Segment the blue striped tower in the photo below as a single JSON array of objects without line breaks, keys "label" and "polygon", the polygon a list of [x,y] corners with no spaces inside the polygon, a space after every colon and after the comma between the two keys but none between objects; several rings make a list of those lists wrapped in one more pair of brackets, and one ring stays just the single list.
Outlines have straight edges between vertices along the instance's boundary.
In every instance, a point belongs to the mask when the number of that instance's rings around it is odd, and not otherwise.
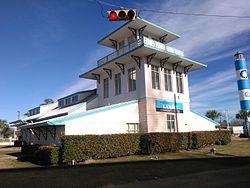
[{"label": "blue striped tower", "polygon": [[237,52],[235,55],[235,64],[237,79],[238,88],[240,100],[240,105],[242,110],[250,110],[250,90],[248,77],[247,70],[246,62],[244,56],[244,54],[240,52]]},{"label": "blue striped tower", "polygon": [[[237,52],[235,55],[235,66],[237,78],[238,89],[240,101],[240,104],[241,110],[245,110],[249,111],[250,109],[250,90],[248,77],[246,61],[244,57],[244,54],[240,52]],[[249,126],[244,126],[244,130],[250,129],[249,128]]]}]

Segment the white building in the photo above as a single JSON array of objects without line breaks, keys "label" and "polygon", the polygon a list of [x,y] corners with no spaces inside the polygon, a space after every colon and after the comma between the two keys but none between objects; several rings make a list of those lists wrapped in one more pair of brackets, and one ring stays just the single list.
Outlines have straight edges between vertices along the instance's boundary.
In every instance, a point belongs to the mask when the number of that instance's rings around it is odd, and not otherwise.
[{"label": "white building", "polygon": [[60,136],[65,135],[105,134],[163,132],[174,132],[205,131],[216,130],[215,126],[217,123],[190,110],[190,102],[188,84],[188,73],[192,71],[206,67],[205,65],[185,57],[184,52],[166,45],[168,43],[180,37],[176,34],[171,32],[161,27],[140,18],[133,21],[129,21],[99,41],[100,44],[114,49],[114,52],[97,61],[97,67],[81,75],[81,78],[96,80],[97,89],[95,90],[82,92],[71,95],[58,100],[58,104],[38,107],[36,113],[31,114],[28,118],[14,122],[20,129],[22,133],[22,139],[31,144],[37,143],[42,144],[60,144]]}]

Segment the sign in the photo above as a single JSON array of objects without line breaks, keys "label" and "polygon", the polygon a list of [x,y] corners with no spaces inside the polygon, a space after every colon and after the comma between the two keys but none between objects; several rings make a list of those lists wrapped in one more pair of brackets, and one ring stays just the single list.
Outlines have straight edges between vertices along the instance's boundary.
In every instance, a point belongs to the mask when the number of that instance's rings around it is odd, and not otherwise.
[{"label": "sign", "polygon": [[175,113],[175,112],[179,113],[183,113],[183,103],[168,101],[166,101],[156,100],[156,111],[161,112],[170,112]]}]

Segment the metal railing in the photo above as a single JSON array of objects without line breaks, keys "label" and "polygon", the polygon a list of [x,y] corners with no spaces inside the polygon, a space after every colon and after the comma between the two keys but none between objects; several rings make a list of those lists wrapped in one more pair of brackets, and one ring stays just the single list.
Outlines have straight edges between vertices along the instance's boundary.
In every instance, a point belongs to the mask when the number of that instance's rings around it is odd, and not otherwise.
[{"label": "metal railing", "polygon": [[184,56],[184,52],[172,47],[168,46],[164,44],[149,38],[148,38],[144,36],[134,42],[129,44],[126,46],[110,54],[99,60],[98,61],[98,66],[99,66],[112,60],[118,57],[123,55],[123,54],[127,53],[140,46],[143,44],[150,46],[157,49],[172,53],[172,54],[177,55],[182,57]]}]

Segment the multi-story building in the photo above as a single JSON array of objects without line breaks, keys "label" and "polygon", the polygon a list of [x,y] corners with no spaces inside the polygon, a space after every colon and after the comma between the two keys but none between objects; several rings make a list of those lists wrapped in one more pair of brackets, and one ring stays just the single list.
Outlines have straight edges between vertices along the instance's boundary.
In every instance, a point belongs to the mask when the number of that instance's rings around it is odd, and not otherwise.
[{"label": "multi-story building", "polygon": [[[64,110],[64,115],[60,116],[55,116],[57,112],[50,118],[39,120],[28,125],[26,124],[20,127],[22,130],[39,129],[39,127],[61,127],[61,135],[65,134],[69,135],[76,134],[108,134],[146,132],[176,132],[199,131],[214,130],[217,123],[190,110],[190,101],[188,83],[188,73],[192,71],[207,67],[205,65],[185,57],[184,52],[169,46],[168,43],[179,38],[178,35],[150,22],[137,17],[134,21],[129,21],[102,39],[97,43],[114,49],[114,52],[104,57],[97,62],[97,67],[79,76],[82,78],[96,80],[96,90],[90,92],[82,98],[82,101],[71,104],[68,97],[58,100],[57,110],[69,109],[76,108],[73,113],[68,110]],[[25,141],[36,143],[40,141],[31,139]],[[51,109],[47,114],[51,113],[56,109]],[[67,107],[61,106],[68,102]],[[59,139],[55,143],[59,144]]]}]

